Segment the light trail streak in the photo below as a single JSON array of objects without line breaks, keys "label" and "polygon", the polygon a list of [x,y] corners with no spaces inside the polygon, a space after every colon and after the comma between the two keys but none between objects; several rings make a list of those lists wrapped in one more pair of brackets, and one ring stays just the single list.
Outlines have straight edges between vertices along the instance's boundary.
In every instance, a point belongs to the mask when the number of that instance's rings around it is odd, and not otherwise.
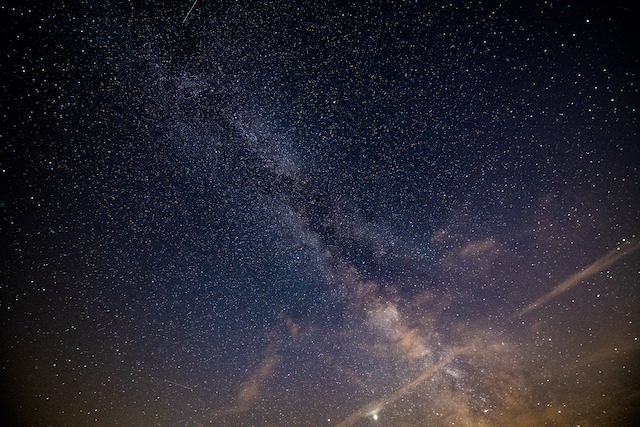
[{"label": "light trail streak", "polygon": [[552,290],[524,308],[511,316],[511,319],[520,317],[538,308],[550,300],[563,293],[580,283],[587,278],[604,270],[611,265],[635,251],[640,247],[640,243],[634,242],[632,243],[626,243],[617,247],[587,267],[569,277],[556,286]]},{"label": "light trail streak", "polygon": [[194,1],[191,7],[185,17],[183,21],[182,20],[182,24],[184,24],[188,18],[190,14],[194,8],[197,2],[197,0],[194,0]]},{"label": "light trail streak", "polygon": [[188,386],[181,384],[180,383],[168,380],[164,380],[171,385],[173,385],[187,389],[191,391],[195,390],[194,389]]},{"label": "light trail streak", "polygon": [[469,353],[475,349],[476,345],[472,344],[467,346],[455,348],[444,357],[437,363],[426,368],[412,381],[391,394],[366,405],[354,412],[345,419],[336,425],[336,427],[348,427],[358,420],[377,413],[385,407],[394,403],[406,394],[412,391],[421,384],[433,375],[447,366],[458,356],[464,354]]}]

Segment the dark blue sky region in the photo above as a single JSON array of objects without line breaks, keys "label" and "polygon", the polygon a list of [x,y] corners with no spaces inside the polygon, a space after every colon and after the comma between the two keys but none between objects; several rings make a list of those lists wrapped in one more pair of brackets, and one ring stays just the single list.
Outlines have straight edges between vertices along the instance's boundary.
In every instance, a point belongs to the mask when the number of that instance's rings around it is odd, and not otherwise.
[{"label": "dark blue sky region", "polygon": [[147,2],[77,1],[2,7],[9,24],[2,29],[3,102],[0,147],[0,290],[2,408],[12,425],[50,426],[430,426],[628,426],[640,423],[640,286],[640,172],[637,17],[624,2],[393,2]]}]

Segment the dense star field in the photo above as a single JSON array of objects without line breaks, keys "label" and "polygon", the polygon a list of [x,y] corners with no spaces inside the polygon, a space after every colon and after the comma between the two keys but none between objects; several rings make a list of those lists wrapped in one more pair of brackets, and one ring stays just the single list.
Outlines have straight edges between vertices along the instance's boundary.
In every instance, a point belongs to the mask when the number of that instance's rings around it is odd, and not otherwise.
[{"label": "dense star field", "polygon": [[2,128],[0,143],[0,377],[3,418],[18,426],[640,426],[640,177],[638,16],[614,1],[595,6],[582,1],[498,2],[398,2],[229,1],[141,2],[107,1],[28,2],[2,8]]}]

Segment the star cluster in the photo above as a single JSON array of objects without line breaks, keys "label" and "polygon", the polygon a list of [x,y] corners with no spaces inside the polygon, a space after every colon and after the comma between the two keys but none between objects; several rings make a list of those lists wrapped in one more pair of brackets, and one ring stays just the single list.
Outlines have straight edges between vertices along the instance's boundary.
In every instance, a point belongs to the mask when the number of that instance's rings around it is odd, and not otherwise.
[{"label": "star cluster", "polygon": [[13,425],[417,426],[434,425],[490,426],[537,425],[624,426],[639,422],[640,197],[636,17],[625,5],[542,1],[519,4],[493,1],[437,2],[222,2],[68,2],[2,7],[10,23],[2,30],[3,120],[0,149],[0,308],[2,325],[2,405]]}]

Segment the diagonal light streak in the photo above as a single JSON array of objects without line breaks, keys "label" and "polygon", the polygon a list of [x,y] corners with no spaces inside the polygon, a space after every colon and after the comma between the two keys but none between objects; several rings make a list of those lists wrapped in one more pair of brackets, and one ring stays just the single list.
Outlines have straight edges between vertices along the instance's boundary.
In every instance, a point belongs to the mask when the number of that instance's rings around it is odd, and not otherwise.
[{"label": "diagonal light streak", "polygon": [[549,292],[527,306],[523,309],[513,314],[511,318],[520,317],[538,308],[552,299],[565,292],[589,277],[604,270],[611,265],[635,251],[640,247],[640,243],[635,242],[622,245],[617,247],[587,267],[569,277],[556,286]]},{"label": "diagonal light streak", "polygon": [[188,18],[190,14],[194,8],[197,2],[197,0],[194,0],[193,4],[192,5],[182,22],[182,24],[184,24]]}]

